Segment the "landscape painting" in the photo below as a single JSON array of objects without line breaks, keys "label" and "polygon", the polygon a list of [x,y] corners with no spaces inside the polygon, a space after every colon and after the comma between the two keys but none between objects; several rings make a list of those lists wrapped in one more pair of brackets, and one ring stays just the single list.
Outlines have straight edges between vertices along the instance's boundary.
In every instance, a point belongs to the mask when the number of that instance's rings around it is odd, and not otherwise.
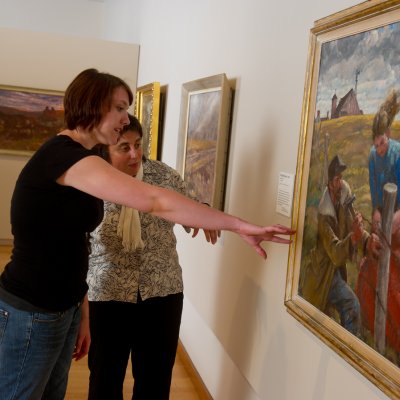
[{"label": "landscape painting", "polygon": [[189,191],[194,197],[198,193],[199,200],[204,203],[211,204],[213,199],[213,184],[216,172],[215,167],[216,154],[218,134],[218,122],[221,97],[221,89],[209,91],[201,91],[190,94],[189,105],[186,152],[185,156],[184,179],[188,185]]},{"label": "landscape painting", "polygon": [[297,166],[292,224],[297,230],[296,238],[290,248],[285,303],[289,312],[298,320],[393,398],[400,399],[400,134],[400,2],[381,2],[359,5],[316,22],[310,36],[310,50]]},{"label": "landscape painting", "polygon": [[63,101],[63,92],[48,91],[7,86],[0,86],[0,152],[4,154],[25,154],[29,155],[36,151],[45,140],[62,130],[64,122]]},{"label": "landscape painting", "polygon": [[182,95],[180,125],[180,133],[178,145],[177,168],[186,182],[190,195],[202,202],[219,209],[223,209],[224,203],[225,183],[228,159],[228,153],[230,126],[230,116],[232,104],[232,91],[225,74],[217,75],[185,83],[182,88]]}]

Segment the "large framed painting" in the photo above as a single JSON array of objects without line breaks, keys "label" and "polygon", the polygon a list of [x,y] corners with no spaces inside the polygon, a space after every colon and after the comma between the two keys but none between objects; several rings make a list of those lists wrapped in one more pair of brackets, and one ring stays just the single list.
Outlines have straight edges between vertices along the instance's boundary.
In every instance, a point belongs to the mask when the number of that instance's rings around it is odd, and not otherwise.
[{"label": "large framed painting", "polygon": [[160,116],[161,94],[159,82],[154,82],[137,88],[135,103],[134,114],[141,123],[143,130],[143,151],[145,156],[154,160],[160,159],[159,145],[161,141],[160,135],[161,131]]},{"label": "large framed painting", "polygon": [[296,176],[292,223],[298,234],[290,247],[285,299],[288,312],[393,399],[400,399],[400,143],[400,46],[400,1],[368,1],[317,21],[310,32],[309,54],[303,104]]},{"label": "large framed painting", "polygon": [[6,86],[0,85],[0,153],[5,154],[9,154],[30,155],[39,148],[42,143],[50,137],[61,131],[64,125],[63,96],[63,92],[10,86]]},{"label": "large framed painting", "polygon": [[195,196],[202,202],[222,210],[224,206],[225,183],[227,167],[232,100],[232,90],[225,74],[220,74],[185,83],[182,87],[182,92],[177,160],[177,169],[187,184],[191,195]]}]

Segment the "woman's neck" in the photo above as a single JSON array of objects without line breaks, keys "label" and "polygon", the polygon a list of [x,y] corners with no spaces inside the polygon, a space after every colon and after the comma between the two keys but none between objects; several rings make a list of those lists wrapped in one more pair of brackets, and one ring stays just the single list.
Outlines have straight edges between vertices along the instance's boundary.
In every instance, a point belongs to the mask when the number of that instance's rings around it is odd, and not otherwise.
[{"label": "woman's neck", "polygon": [[79,143],[84,147],[88,149],[92,149],[98,142],[92,132],[82,130],[81,128],[76,128],[72,130],[67,129],[59,133],[59,135],[64,135],[68,136],[73,140]]}]

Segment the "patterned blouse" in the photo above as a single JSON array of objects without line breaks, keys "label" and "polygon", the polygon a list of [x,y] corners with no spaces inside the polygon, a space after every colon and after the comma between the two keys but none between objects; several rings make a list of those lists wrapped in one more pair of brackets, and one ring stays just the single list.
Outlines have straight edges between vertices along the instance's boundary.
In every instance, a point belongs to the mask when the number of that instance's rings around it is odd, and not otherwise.
[{"label": "patterned blouse", "polygon": [[[154,297],[161,297],[183,291],[182,273],[176,249],[176,239],[173,230],[175,224],[146,213],[139,212],[141,223],[142,239],[144,243],[144,248],[133,252],[124,252],[121,239],[116,233],[120,214],[121,206],[113,203],[104,202],[104,217],[103,221],[92,234],[92,251],[89,262],[89,269],[87,279],[89,287],[88,295],[89,301],[119,301],[136,303],[138,290],[143,300]],[[143,164],[143,181],[158,186],[174,190],[183,194],[187,195],[186,185],[180,176],[176,171],[160,161],[146,160]]]}]

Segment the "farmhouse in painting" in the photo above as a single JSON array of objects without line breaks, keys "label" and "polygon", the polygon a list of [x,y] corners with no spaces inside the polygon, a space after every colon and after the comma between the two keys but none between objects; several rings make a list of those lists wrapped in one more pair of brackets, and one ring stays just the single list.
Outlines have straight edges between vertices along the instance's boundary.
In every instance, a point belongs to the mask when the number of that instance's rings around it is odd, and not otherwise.
[{"label": "farmhouse in painting", "polygon": [[357,98],[357,90],[358,76],[360,73],[359,69],[356,72],[355,87],[350,89],[339,101],[336,93],[332,96],[331,104],[330,117],[329,114],[329,110],[325,116],[321,116],[319,109],[317,112],[316,122],[339,118],[344,116],[357,115],[362,115],[363,113],[359,106]]},{"label": "farmhouse in painting", "polygon": [[343,116],[356,115],[360,115],[364,113],[359,107],[357,99],[357,94],[356,90],[352,88],[345,96],[340,99],[339,103],[337,103],[338,98],[335,93],[333,97],[332,97],[331,118],[332,119],[338,118]]},{"label": "farmhouse in painting", "polygon": [[331,119],[340,118],[338,117],[353,115],[362,115],[363,111],[359,107],[357,99],[357,91],[358,75],[360,74],[360,70],[356,70],[355,88],[353,88],[344,96],[340,100],[338,104],[336,92],[332,98],[331,115]]}]

